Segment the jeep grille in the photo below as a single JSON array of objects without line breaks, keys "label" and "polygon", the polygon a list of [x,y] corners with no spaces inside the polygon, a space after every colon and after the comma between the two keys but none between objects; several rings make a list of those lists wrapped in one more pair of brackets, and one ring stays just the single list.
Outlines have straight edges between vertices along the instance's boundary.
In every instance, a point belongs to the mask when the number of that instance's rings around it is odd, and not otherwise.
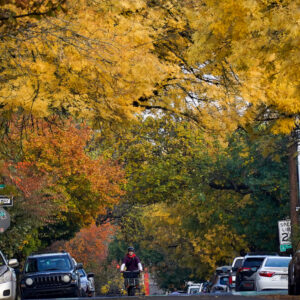
[{"label": "jeep grille", "polygon": [[39,276],[35,278],[34,277],[34,282],[36,287],[46,287],[55,286],[66,285],[66,283],[62,281],[62,275],[49,275],[45,276]]}]

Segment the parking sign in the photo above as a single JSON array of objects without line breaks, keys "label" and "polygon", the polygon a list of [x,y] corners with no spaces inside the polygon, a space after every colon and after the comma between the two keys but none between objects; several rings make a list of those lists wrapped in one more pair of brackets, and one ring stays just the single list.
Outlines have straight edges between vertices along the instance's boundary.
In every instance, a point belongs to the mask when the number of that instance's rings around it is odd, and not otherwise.
[{"label": "parking sign", "polygon": [[292,247],[291,242],[291,221],[289,220],[280,220],[282,221],[278,221],[279,236],[280,250],[281,251],[287,251],[285,250]]}]

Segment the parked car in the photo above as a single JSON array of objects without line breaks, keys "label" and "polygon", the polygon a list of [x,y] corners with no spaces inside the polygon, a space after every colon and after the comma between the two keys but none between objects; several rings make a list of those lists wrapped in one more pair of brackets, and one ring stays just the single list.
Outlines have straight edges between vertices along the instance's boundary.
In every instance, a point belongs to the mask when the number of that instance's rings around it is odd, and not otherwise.
[{"label": "parked car", "polygon": [[215,275],[213,281],[212,280],[212,285],[210,289],[210,292],[214,293],[215,292],[228,292],[230,291],[229,284],[229,274],[227,273],[220,273]]},{"label": "parked car", "polygon": [[203,283],[193,283],[189,285],[188,284],[187,294],[191,295],[192,294],[197,294],[201,293],[202,289]]},{"label": "parked car", "polygon": [[[236,288],[235,286],[236,291],[251,291],[255,290],[255,278],[257,270],[259,269],[264,260],[269,255],[246,255],[243,261],[243,263],[241,267],[237,270],[236,277]],[[271,257],[275,257],[279,255],[273,255],[275,256],[269,256]]]},{"label": "parked car", "polygon": [[233,291],[235,290],[236,280],[236,274],[237,270],[241,267],[244,259],[244,257],[240,256],[239,257],[235,257],[232,263],[231,268],[229,280],[229,285],[231,290]]},{"label": "parked car", "polygon": [[288,267],[290,260],[291,262],[291,257],[282,257],[269,257],[265,258],[261,266],[256,273],[255,278],[255,287],[257,291],[268,290],[272,289],[277,290],[288,289]]},{"label": "parked car", "polygon": [[228,292],[229,290],[229,277],[231,269],[231,266],[223,266],[216,268],[216,269],[213,275],[210,280],[211,284],[210,287],[210,292]]},{"label": "parked car", "polygon": [[289,264],[288,271],[288,294],[291,295],[300,295],[300,250],[299,250],[295,252]]},{"label": "parked car", "polygon": [[203,283],[202,290],[201,292],[204,293],[209,293],[210,292],[211,282],[209,281],[207,281]]},{"label": "parked car", "polygon": [[17,289],[17,282],[16,273],[14,269],[15,268],[19,265],[17,259],[11,259],[7,261],[7,260],[3,253],[0,250],[0,299],[14,300],[16,299]]},{"label": "parked car", "polygon": [[223,265],[225,266],[223,266],[216,268],[215,273],[216,274],[230,274],[231,270],[231,266]]},{"label": "parked car", "polygon": [[84,269],[79,269],[80,277],[80,281],[81,285],[82,295],[90,297],[95,297],[95,288],[94,279],[94,275],[93,273],[89,273],[87,274]]},{"label": "parked car", "polygon": [[178,290],[176,291],[174,291],[169,294],[169,295],[176,296],[183,296],[188,294],[184,291]]},{"label": "parked car", "polygon": [[27,257],[21,277],[20,282],[20,289],[21,299],[52,297],[60,297],[62,296],[77,297],[81,296],[80,275],[78,271],[82,268],[82,264],[75,265],[69,253],[64,252],[60,253],[34,254]]}]

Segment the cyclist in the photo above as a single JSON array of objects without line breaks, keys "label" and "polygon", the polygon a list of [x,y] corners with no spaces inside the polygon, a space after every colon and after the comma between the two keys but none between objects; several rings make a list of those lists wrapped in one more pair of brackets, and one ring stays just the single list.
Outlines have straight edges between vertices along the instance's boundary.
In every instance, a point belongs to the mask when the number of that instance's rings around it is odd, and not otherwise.
[{"label": "cyclist", "polygon": [[135,249],[131,246],[129,247],[128,248],[128,252],[123,259],[122,264],[120,270],[122,272],[124,272],[126,266],[126,271],[138,271],[142,272],[143,270],[143,268],[139,258],[138,257],[134,252],[135,252]]}]

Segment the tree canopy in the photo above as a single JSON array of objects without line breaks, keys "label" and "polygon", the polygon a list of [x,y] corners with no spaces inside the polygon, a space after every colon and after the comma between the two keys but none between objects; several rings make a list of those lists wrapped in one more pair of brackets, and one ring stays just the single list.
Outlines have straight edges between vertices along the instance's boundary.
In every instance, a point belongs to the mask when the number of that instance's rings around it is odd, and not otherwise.
[{"label": "tree canopy", "polygon": [[21,258],[33,250],[48,246],[53,240],[70,239],[78,232],[82,232],[68,246],[78,245],[83,248],[82,240],[91,235],[100,243],[107,241],[107,231],[95,228],[82,229],[95,222],[99,226],[111,221],[118,225],[115,243],[136,243],[141,249],[145,246],[157,258],[172,265],[170,269],[160,261],[155,261],[156,271],[161,280],[169,270],[171,275],[180,270],[187,276],[204,277],[220,263],[226,263],[242,249],[276,250],[276,220],[287,216],[288,206],[287,137],[299,122],[299,2],[290,0],[244,0],[240,1],[190,0],[78,0],[0,0],[0,134],[2,141],[0,146],[1,180],[6,186],[2,192],[15,197],[15,206],[11,208],[12,226],[3,236],[0,243],[10,254],[17,253]]}]

